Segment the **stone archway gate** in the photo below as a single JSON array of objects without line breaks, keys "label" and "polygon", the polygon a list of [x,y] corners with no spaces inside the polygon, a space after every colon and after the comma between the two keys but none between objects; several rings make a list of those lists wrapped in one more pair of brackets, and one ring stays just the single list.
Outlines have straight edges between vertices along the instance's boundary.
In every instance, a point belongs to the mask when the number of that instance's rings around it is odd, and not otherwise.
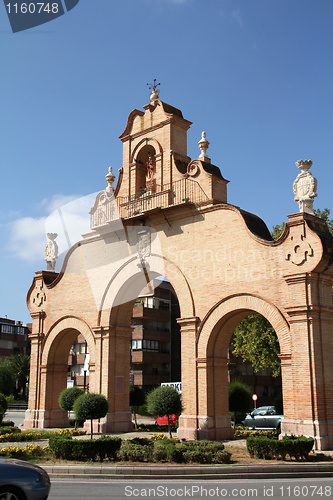
[{"label": "stone archway gate", "polygon": [[28,294],[28,306],[33,319],[29,405],[24,423],[25,427],[52,427],[66,425],[67,415],[59,409],[57,402],[60,391],[66,386],[68,350],[79,332],[83,334],[89,346],[90,358],[90,391],[104,393],[109,402],[109,414],[95,424],[95,429],[111,432],[127,431],[132,428],[129,401],[130,323],[133,304],[140,290],[154,277],[163,275],[170,281],[178,297],[180,308],[183,412],[178,431],[179,437],[221,439],[231,437],[227,389],[227,350],[235,325],[252,311],[258,312],[270,321],[279,339],[285,416],[282,425],[282,432],[315,436],[317,449],[333,448],[333,312],[332,295],[333,273],[333,243],[325,222],[306,212],[290,215],[282,236],[274,242],[263,220],[227,203],[227,182],[207,156],[208,143],[204,135],[199,143],[201,153],[198,159],[191,161],[186,152],[186,132],[190,125],[178,110],[160,101],[153,92],[152,102],[144,107],[144,112],[135,110],[130,114],[125,131],[120,137],[124,144],[123,167],[119,172],[117,187],[113,188],[114,177],[111,169],[106,178],[109,186],[98,194],[91,212],[93,230],[67,252],[60,274],[51,270],[37,272]]}]

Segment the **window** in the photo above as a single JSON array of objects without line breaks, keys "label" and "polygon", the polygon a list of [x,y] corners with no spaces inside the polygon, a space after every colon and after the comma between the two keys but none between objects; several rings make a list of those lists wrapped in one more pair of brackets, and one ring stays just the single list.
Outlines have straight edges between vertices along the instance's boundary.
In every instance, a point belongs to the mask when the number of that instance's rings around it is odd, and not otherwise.
[{"label": "window", "polygon": [[170,302],[166,300],[159,299],[159,307],[157,307],[161,310],[165,310],[169,311],[170,309]]},{"label": "window", "polygon": [[7,333],[14,334],[15,332],[15,327],[7,324],[3,324],[2,323],[1,328],[2,333]]},{"label": "window", "polygon": [[82,354],[88,354],[89,352],[89,351],[88,347],[86,343],[82,343],[80,344],[79,345],[79,353]]},{"label": "window", "polygon": [[154,297],[146,297],[145,302],[145,307],[150,308],[154,308]]},{"label": "window", "polygon": [[143,350],[147,351],[151,351],[158,352],[159,350],[159,341],[149,340],[143,340]]},{"label": "window", "polygon": [[131,342],[131,346],[132,350],[138,350],[142,349],[142,340],[140,339],[136,340],[132,340]]}]

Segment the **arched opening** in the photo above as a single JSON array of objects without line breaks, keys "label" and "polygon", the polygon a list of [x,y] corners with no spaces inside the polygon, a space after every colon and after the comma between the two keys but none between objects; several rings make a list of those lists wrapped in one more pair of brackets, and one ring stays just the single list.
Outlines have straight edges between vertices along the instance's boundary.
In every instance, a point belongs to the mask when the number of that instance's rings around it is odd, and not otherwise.
[{"label": "arched opening", "polygon": [[274,408],[281,415],[283,411],[282,398],[281,361],[279,356],[280,350],[279,342],[274,329],[270,323],[261,315],[257,313],[252,313],[240,322],[237,326],[232,336],[228,351],[228,383],[241,382],[248,388],[251,395],[258,399],[253,399],[252,407],[243,407],[240,412],[236,414],[235,423],[238,424],[245,418],[247,412],[258,407],[269,406]]},{"label": "arched opening", "polygon": [[[230,341],[237,325],[251,313],[256,312],[264,316],[273,326],[279,340],[281,356],[285,358],[290,356],[291,349],[289,326],[281,313],[276,307],[257,296],[244,294],[226,298],[216,305],[207,315],[204,319],[199,330],[199,335],[197,347],[197,391],[196,400],[197,428],[196,435],[200,438],[223,439],[231,437],[232,433],[230,421],[228,399],[228,373],[229,365],[228,352]],[[286,413],[292,404],[292,394],[284,395],[284,404]],[[288,368],[288,363],[282,363],[282,380]],[[190,430],[179,433],[181,437],[191,436]],[[187,363],[183,358],[182,362]]]},{"label": "arched opening", "polygon": [[131,374],[130,381],[131,385],[139,386],[147,393],[162,383],[181,382],[181,353],[180,328],[177,320],[180,315],[178,299],[172,286],[165,278],[159,277],[148,283],[140,293],[134,304],[131,323],[132,328],[131,341]]},{"label": "arched opening", "polygon": [[91,357],[89,365],[90,373],[90,382],[94,391],[95,350],[95,343],[93,334],[88,325],[78,318],[71,317],[62,319],[51,328],[45,340],[43,348],[40,371],[40,385],[46,389],[42,391],[44,399],[40,401],[39,408],[44,411],[43,420],[43,427],[60,427],[68,425],[68,414],[60,409],[58,401],[59,396],[62,390],[68,387],[69,373],[69,362],[72,356],[71,351],[77,338],[83,338]]},{"label": "arched opening", "polygon": [[71,387],[75,386],[80,388],[84,390],[85,392],[89,392],[90,388],[89,381],[89,372],[90,356],[88,344],[84,336],[80,333],[76,338],[73,343],[70,349],[68,361],[67,387]]},{"label": "arched opening", "polygon": [[135,189],[135,193],[140,196],[146,193],[154,193],[156,189],[156,151],[154,147],[150,145],[144,145],[138,152],[134,159],[136,166]]},{"label": "arched opening", "polygon": [[[101,330],[110,332],[103,335],[103,343],[100,366],[107,366],[108,375],[101,379],[100,389],[108,398],[110,411],[103,430],[112,431],[122,430],[131,423],[129,400],[131,353],[134,367],[133,377],[137,375],[137,385],[145,385],[147,389],[160,384],[163,377],[166,382],[172,382],[171,376],[180,376],[178,365],[178,373],[170,360],[171,350],[180,358],[180,337],[178,329],[177,341],[171,341],[171,325],[175,326],[178,316],[193,310],[193,303],[190,289],[183,275],[175,265],[159,255],[151,253],[149,257],[149,264],[137,258],[132,258],[116,272],[110,281],[102,301],[99,322]],[[173,305],[173,298],[154,297],[153,285],[160,276],[165,277],[174,296],[180,298],[180,304]],[[147,374],[143,366],[145,360],[148,364]],[[171,320],[172,308],[176,309]],[[161,284],[161,278],[156,282]],[[180,382],[179,378],[173,382]]]}]

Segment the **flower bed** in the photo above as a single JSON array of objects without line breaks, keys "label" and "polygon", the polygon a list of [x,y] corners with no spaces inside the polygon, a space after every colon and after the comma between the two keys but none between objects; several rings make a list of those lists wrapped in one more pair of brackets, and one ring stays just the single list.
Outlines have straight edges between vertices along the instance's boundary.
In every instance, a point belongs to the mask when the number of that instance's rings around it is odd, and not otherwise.
[{"label": "flower bed", "polygon": [[45,456],[45,454],[49,452],[49,447],[47,446],[42,447],[38,445],[31,445],[27,445],[23,447],[19,447],[11,446],[4,448],[0,449],[0,457],[12,458],[16,458],[22,460],[30,460],[37,459],[41,458]]},{"label": "flower bed", "polygon": [[55,435],[65,436],[68,435],[74,436],[86,434],[86,431],[71,429],[72,430],[62,429],[59,431],[45,431],[25,430],[21,431],[18,427],[6,427],[2,429],[6,432],[0,434],[0,442],[17,442],[32,441],[49,439],[51,437]]},{"label": "flower bed", "polygon": [[251,436],[265,436],[271,438],[277,438],[280,433],[280,431],[275,429],[265,430],[260,430],[253,428],[252,429],[248,427],[244,426],[238,426],[235,428],[234,437],[236,437],[247,438]]}]

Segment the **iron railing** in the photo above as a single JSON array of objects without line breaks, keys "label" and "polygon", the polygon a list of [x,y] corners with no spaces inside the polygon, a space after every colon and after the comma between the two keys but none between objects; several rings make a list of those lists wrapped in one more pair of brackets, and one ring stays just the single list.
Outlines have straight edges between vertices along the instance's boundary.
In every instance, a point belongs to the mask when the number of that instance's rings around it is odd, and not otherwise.
[{"label": "iron railing", "polygon": [[91,221],[91,227],[94,228],[104,225],[119,218],[127,219],[152,210],[188,203],[199,204],[208,201],[208,197],[200,185],[192,179],[186,178],[161,186],[154,186],[153,190],[140,193],[126,197],[118,197],[117,199],[109,200],[101,206],[92,214]]}]

